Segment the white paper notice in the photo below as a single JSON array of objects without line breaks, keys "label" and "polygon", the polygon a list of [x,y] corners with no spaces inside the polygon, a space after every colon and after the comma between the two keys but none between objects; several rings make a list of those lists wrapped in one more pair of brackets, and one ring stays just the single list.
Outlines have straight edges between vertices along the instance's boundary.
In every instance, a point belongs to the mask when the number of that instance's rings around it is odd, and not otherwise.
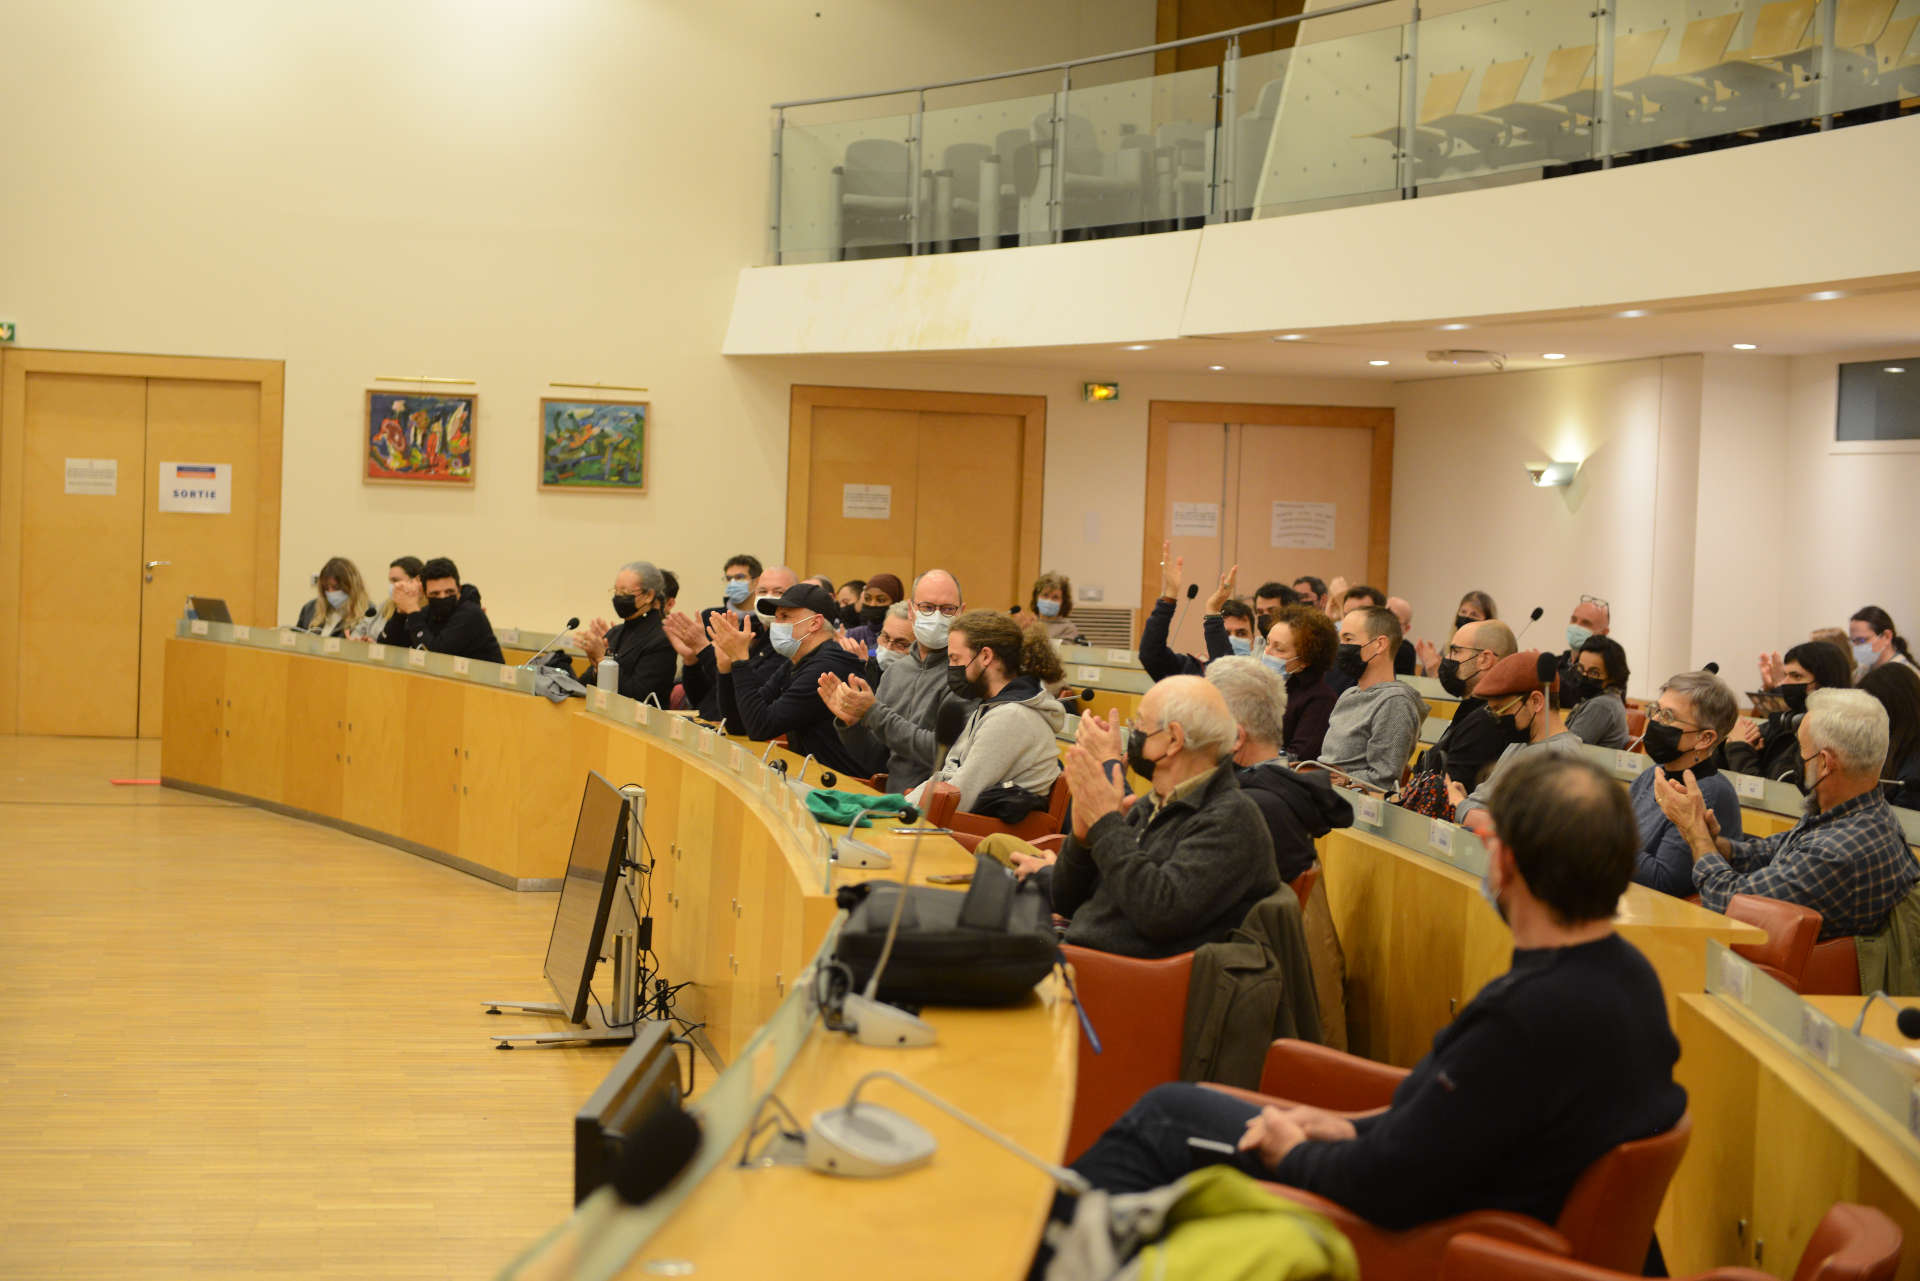
[{"label": "white paper notice", "polygon": [[1334,550],[1335,545],[1336,504],[1328,503],[1273,501],[1271,517],[1271,546],[1275,548]]},{"label": "white paper notice", "polygon": [[843,517],[850,519],[870,519],[885,520],[891,517],[891,485],[845,484],[843,488]]},{"label": "white paper notice", "polygon": [[117,495],[117,459],[66,458],[65,463],[65,495],[112,496]]},{"label": "white paper notice", "polygon": [[231,464],[162,462],[159,466],[158,511],[198,514],[230,514],[232,497]]},{"label": "white paper notice", "polygon": [[1174,502],[1171,531],[1172,536],[1218,537],[1219,528],[1219,507],[1218,503]]}]

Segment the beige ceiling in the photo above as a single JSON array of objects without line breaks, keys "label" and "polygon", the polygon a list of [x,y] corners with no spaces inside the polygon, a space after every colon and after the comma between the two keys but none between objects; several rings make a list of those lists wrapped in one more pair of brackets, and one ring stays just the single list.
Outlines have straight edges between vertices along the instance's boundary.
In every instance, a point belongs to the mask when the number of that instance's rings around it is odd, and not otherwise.
[{"label": "beige ceiling", "polygon": [[[899,358],[963,363],[1099,370],[1101,377],[1122,377],[1129,372],[1207,372],[1213,364],[1237,374],[1353,377],[1397,381],[1490,372],[1485,363],[1454,366],[1429,362],[1427,352],[1449,348],[1505,352],[1510,371],[1700,352],[1735,352],[1734,343],[1753,343],[1758,355],[1798,355],[1912,344],[1920,357],[1920,273],[1907,276],[1719,296],[1645,302],[1632,309],[1646,314],[1627,317],[1619,307],[1560,313],[1438,319],[1431,322],[1304,331],[1298,340],[1281,340],[1281,331],[1147,341],[1145,351],[1118,344],[900,354]],[[1564,353],[1564,361],[1543,360],[1547,352]]]}]

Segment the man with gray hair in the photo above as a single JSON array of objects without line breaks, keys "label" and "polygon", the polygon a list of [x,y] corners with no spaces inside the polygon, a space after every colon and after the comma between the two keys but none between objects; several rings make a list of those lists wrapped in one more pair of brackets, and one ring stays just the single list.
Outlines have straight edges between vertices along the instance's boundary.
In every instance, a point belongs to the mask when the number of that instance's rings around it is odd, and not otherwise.
[{"label": "man with gray hair", "polygon": [[1729,839],[1707,809],[1694,773],[1686,770],[1682,784],[1669,780],[1662,769],[1653,785],[1660,808],[1685,837],[1694,859],[1693,880],[1704,907],[1723,912],[1731,895],[1743,893],[1797,903],[1822,913],[1821,940],[1877,933],[1920,878],[1920,869],[1878,785],[1889,739],[1889,721],[1883,705],[1862,690],[1821,689],[1810,694],[1797,734],[1807,796],[1806,816],[1790,831],[1754,840]]},{"label": "man with gray hair", "polygon": [[[938,568],[922,572],[912,586],[911,599],[891,605],[876,642],[883,670],[876,688],[856,674],[842,681],[830,674],[821,678],[819,695],[836,717],[839,736],[857,755],[875,759],[885,750],[887,791],[905,793],[931,777],[937,762],[936,719],[943,702],[949,698],[946,637],[953,618],[965,610],[960,586],[953,575]],[[890,659],[891,639],[903,634],[913,641],[909,651]]]},{"label": "man with gray hair", "polygon": [[[597,684],[599,662],[610,656],[619,664],[618,694],[641,702],[651,696],[662,709],[669,705],[675,678],[675,650],[663,627],[665,588],[664,574],[651,562],[635,561],[626,564],[615,574],[611,595],[612,610],[621,621],[615,625],[600,617],[573,634],[573,640],[586,656],[586,670],[577,677],[588,686]],[[554,653],[546,664],[570,669],[570,661],[565,653]]]},{"label": "man with gray hair", "polygon": [[1281,677],[1257,658],[1232,656],[1214,659],[1204,678],[1219,690],[1239,728],[1232,759],[1242,791],[1256,804],[1266,822],[1281,880],[1292,882],[1315,865],[1315,839],[1335,828],[1352,825],[1352,807],[1332,788],[1330,775],[1324,771],[1299,772],[1292,769],[1280,751],[1281,725],[1286,709],[1286,686]]},{"label": "man with gray hair", "polygon": [[[1054,911],[1071,918],[1065,940],[1078,945],[1135,957],[1162,958],[1226,939],[1258,901],[1277,891],[1280,881],[1266,824],[1256,804],[1242,792],[1230,760],[1240,734],[1220,691],[1199,677],[1182,675],[1161,680],[1147,692],[1123,737],[1118,722],[1083,716],[1077,742],[1065,754],[1064,767],[1073,800],[1073,829],[1052,869],[1050,890]],[[1134,801],[1124,775],[1127,765],[1151,781],[1150,793]]]}]

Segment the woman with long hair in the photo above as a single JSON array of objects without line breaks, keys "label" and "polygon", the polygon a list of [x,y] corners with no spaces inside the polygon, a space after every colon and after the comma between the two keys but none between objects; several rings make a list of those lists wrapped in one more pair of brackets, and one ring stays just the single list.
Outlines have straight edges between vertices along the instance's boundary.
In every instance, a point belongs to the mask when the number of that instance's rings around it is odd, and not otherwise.
[{"label": "woman with long hair", "polygon": [[302,606],[296,625],[297,629],[327,636],[344,636],[356,639],[367,639],[378,632],[378,612],[371,603],[360,573],[352,561],[341,556],[327,560],[315,580],[316,595]]}]

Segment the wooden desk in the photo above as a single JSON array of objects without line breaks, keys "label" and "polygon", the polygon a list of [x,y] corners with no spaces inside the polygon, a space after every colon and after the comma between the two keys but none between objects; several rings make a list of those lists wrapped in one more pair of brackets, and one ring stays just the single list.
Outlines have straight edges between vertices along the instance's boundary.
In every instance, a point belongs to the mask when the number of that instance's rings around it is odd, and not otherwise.
[{"label": "wooden desk", "polygon": [[[1683,995],[1676,1024],[1684,1052],[1675,1076],[1687,1089],[1695,1127],[1689,1150],[1672,1186],[1660,1230],[1667,1263],[1676,1276],[1739,1261],[1788,1278],[1822,1214],[1837,1200],[1873,1204],[1898,1221],[1909,1243],[1920,1240],[1920,1144],[1866,1105],[1853,1089],[1744,1011],[1714,995]],[[1850,1028],[1861,998],[1809,998],[1808,1002]],[[1907,1281],[1920,1276],[1920,1250],[1908,1248],[1897,1275]]]},{"label": "wooden desk", "polygon": [[[1319,841],[1325,891],[1346,959],[1349,1045],[1353,1052],[1401,1066],[1413,1066],[1429,1049],[1433,1038],[1484,985],[1511,967],[1512,935],[1482,894],[1477,877],[1375,834],[1342,828]],[[1622,936],[1642,950],[1661,978],[1671,1015],[1679,995],[1705,990],[1706,940],[1752,944],[1764,941],[1764,931],[1635,884],[1621,900],[1617,925]]]}]

